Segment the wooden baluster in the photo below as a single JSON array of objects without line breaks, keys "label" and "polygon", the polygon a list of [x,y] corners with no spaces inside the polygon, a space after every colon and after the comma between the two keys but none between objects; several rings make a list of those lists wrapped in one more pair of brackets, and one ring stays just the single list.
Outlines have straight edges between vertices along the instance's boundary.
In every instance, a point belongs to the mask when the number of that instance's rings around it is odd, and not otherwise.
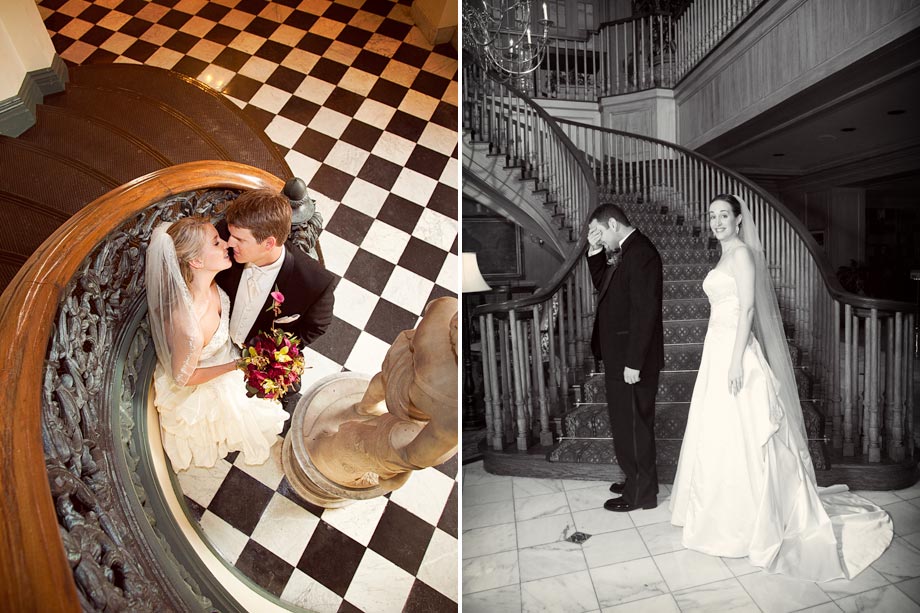
[{"label": "wooden baluster", "polygon": [[868,462],[880,462],[880,454],[879,439],[880,435],[879,420],[879,362],[880,354],[878,310],[874,308],[870,310],[867,356],[868,364],[867,372],[872,374],[866,389],[868,416]]},{"label": "wooden baluster", "polygon": [[516,427],[516,445],[518,450],[526,451],[529,445],[528,428],[524,398],[524,383],[522,379],[522,370],[520,346],[520,331],[515,310],[511,309],[509,313],[510,321],[512,362],[513,366],[512,372],[514,395],[514,416]]},{"label": "wooden baluster", "polygon": [[903,343],[903,315],[900,311],[894,314],[894,330],[889,343],[890,348],[892,340],[894,344],[893,357],[891,364],[893,396],[893,401],[891,415],[891,434],[888,453],[890,459],[894,461],[902,461],[905,457],[903,420],[904,416],[902,392],[902,360],[904,360]]},{"label": "wooden baluster", "polygon": [[502,433],[503,441],[514,442],[514,423],[515,415],[513,401],[513,396],[512,355],[510,345],[510,333],[508,321],[503,319],[500,323],[500,331],[502,366],[502,408],[504,429]]},{"label": "wooden baluster", "polygon": [[856,382],[855,375],[853,348],[856,344],[852,306],[847,303],[844,307],[845,340],[844,345],[843,413],[843,427],[844,437],[842,454],[846,457],[855,456],[854,429],[854,402]]},{"label": "wooden baluster", "polygon": [[480,354],[482,366],[483,396],[483,401],[485,410],[486,434],[486,438],[487,444],[491,444],[493,438],[494,414],[494,408],[492,398],[492,383],[490,374],[490,370],[492,362],[491,357],[488,352],[488,345],[486,337],[486,319],[485,315],[479,315],[480,344]]},{"label": "wooden baluster", "polygon": [[526,422],[528,426],[528,436],[534,428],[534,418],[533,385],[532,368],[530,350],[530,322],[523,320],[518,320],[519,336],[521,340],[520,346],[521,370],[521,374]]},{"label": "wooden baluster", "polygon": [[561,409],[560,413],[564,413],[567,407],[568,400],[569,384],[567,352],[567,339],[565,323],[566,311],[564,289],[564,284],[557,293],[559,299],[557,317],[559,333],[559,371],[561,379],[560,394]]},{"label": "wooden baluster", "polygon": [[490,436],[488,442],[494,450],[499,451],[504,450],[503,435],[504,430],[501,397],[499,386],[498,359],[498,353],[495,346],[495,339],[494,318],[492,313],[488,313],[485,317],[485,325],[481,328],[483,332],[483,356],[489,361],[488,374],[488,388],[491,392],[491,422],[489,430]]},{"label": "wooden baluster", "polygon": [[576,336],[576,342],[575,346],[577,371],[579,379],[582,379],[585,368],[587,351],[585,351],[585,339],[583,323],[584,319],[583,314],[585,308],[579,280],[578,265],[573,269],[572,276],[572,285],[575,292],[574,320],[573,336]]},{"label": "wooden baluster", "polygon": [[552,444],[553,438],[550,429],[549,409],[547,399],[543,365],[543,352],[540,328],[540,310],[538,304],[532,307],[534,326],[534,341],[533,345],[534,369],[539,408],[540,426],[540,445],[547,446]]},{"label": "wooden baluster", "polygon": [[828,391],[832,398],[833,425],[832,444],[833,448],[839,450],[843,447],[843,419],[841,399],[841,389],[846,395],[846,377],[841,377],[840,342],[840,305],[835,299],[831,298],[831,302],[833,310],[833,345],[831,355],[833,374],[830,381],[830,387]]},{"label": "wooden baluster", "polygon": [[567,353],[567,360],[570,375],[576,382],[579,378],[578,373],[579,366],[575,352],[577,332],[574,321],[575,300],[571,274],[566,281],[566,305],[568,338]]},{"label": "wooden baluster", "polygon": [[548,324],[548,335],[549,345],[548,349],[549,361],[549,366],[548,370],[549,380],[548,391],[550,410],[554,415],[562,413],[559,401],[559,379],[556,356],[555,318],[553,314],[553,305],[554,299],[551,299],[544,304],[547,311],[546,316]]},{"label": "wooden baluster", "polygon": [[907,318],[905,331],[906,339],[905,361],[907,364],[907,371],[905,375],[907,387],[907,392],[905,395],[905,410],[907,415],[910,446],[909,452],[911,457],[914,458],[914,450],[918,442],[918,434],[914,427],[914,373],[915,365],[914,342],[915,316],[912,312]]}]

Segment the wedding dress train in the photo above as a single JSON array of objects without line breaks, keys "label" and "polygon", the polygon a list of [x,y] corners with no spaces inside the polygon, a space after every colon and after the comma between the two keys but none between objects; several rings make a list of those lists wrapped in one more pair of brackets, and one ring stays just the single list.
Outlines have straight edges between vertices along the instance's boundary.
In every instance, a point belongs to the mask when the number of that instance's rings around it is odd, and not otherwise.
[{"label": "wedding dress train", "polygon": [[[230,452],[241,451],[244,464],[261,464],[266,461],[288,415],[279,402],[264,399],[247,397],[243,373],[237,369],[199,385],[179,386],[158,360],[154,374],[155,404],[158,411],[163,446],[174,470],[184,470],[190,466],[211,467]],[[222,310],[220,323],[217,330],[201,351],[198,366],[203,367],[227,363],[236,359],[229,333],[230,302],[225,292],[218,287]]]},{"label": "wedding dress train", "polygon": [[735,397],[728,392],[728,371],[740,312],[735,277],[716,268],[708,274],[702,285],[712,307],[671,497],[672,524],[683,527],[683,546],[709,554],[727,557],[748,557],[751,563],[771,572],[817,581],[854,577],[884,552],[892,540],[892,523],[886,511],[849,491],[845,485],[817,488],[808,451],[795,442],[777,392],[778,384],[753,333],[743,356],[743,387]]}]

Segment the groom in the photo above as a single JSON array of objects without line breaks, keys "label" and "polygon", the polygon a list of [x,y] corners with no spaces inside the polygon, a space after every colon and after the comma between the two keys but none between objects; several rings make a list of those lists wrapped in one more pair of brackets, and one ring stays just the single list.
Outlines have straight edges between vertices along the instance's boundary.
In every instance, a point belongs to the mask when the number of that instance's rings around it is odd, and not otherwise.
[{"label": "groom", "polygon": [[[218,229],[229,245],[235,265],[217,275],[217,281],[231,299],[230,333],[232,341],[240,347],[256,334],[271,329],[273,318],[277,321],[276,327],[297,334],[306,346],[323,334],[332,320],[334,297],[334,276],[315,260],[297,249],[284,247],[291,230],[291,201],[282,194],[266,189],[246,191],[228,205],[224,222],[218,225]],[[272,300],[269,294],[277,289],[284,297],[280,315],[276,316],[271,312]]]},{"label": "groom", "polygon": [[[616,204],[601,204],[590,216],[588,228],[588,265],[598,296],[592,344],[604,361],[606,394],[617,462],[625,476],[625,482],[612,484],[611,491],[622,495],[607,501],[603,508],[616,512],[656,508],[658,485],[656,466],[654,427],[654,412],[659,373],[664,363],[662,309],[662,263],[659,253],[649,239],[632,227],[624,211]],[[620,251],[619,265],[608,264],[606,251]]]}]

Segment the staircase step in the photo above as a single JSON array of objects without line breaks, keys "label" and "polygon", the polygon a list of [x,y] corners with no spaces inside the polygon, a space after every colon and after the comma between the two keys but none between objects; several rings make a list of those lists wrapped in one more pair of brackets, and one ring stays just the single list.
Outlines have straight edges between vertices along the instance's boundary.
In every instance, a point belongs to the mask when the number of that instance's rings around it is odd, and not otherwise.
[{"label": "staircase step", "polygon": [[693,298],[705,300],[706,296],[702,288],[701,282],[697,280],[665,280],[663,283],[663,300],[689,299]]},{"label": "staircase step", "polygon": [[153,150],[161,152],[175,163],[212,159],[225,160],[231,159],[228,151],[220,147],[203,128],[196,126],[193,120],[159,102],[128,91],[111,88],[70,84],[64,96],[56,96],[47,101],[49,104],[79,111],[85,115],[103,120],[130,134],[135,138],[148,144]]},{"label": "staircase step", "polygon": [[663,264],[700,264],[711,263],[713,266],[718,260],[719,256],[719,252],[715,250],[702,249],[698,247],[694,248],[670,249],[672,248],[659,249]]},{"label": "staircase step", "polygon": [[691,320],[708,320],[710,312],[710,308],[708,300],[704,298],[695,298],[691,299],[683,299],[667,300],[663,301],[663,320],[668,321]]},{"label": "staircase step", "polygon": [[[563,440],[546,456],[550,463],[562,462],[600,465],[617,464],[611,440],[579,440]],[[660,440],[656,442],[656,462],[659,481],[663,483],[669,483],[673,481],[675,470],[680,453],[681,441]]]},{"label": "staircase step", "polygon": [[195,124],[236,161],[260,168],[284,179],[290,178],[292,174],[281,153],[261,129],[220,93],[196,80],[179,73],[152,67],[140,67],[127,64],[115,63],[70,69],[71,83],[100,87],[110,87],[115,83],[120,90],[127,90],[169,106]]},{"label": "staircase step", "polygon": [[658,250],[687,249],[695,249],[705,253],[707,244],[696,237],[689,235],[677,235],[672,233],[667,235],[660,235],[653,238],[650,237],[652,241]]},{"label": "staircase step", "polygon": [[28,231],[6,232],[3,239],[3,251],[7,256],[6,260],[8,264],[23,263],[41,244],[48,237],[67,219],[68,215],[47,208],[42,205],[8,193],[0,191],[0,228],[23,228],[23,220],[27,219]]},{"label": "staircase step", "polygon": [[98,170],[115,179],[118,184],[122,184],[161,168],[169,166],[173,163],[170,159],[150,149],[147,145],[99,118],[87,116],[77,110],[42,104],[36,108],[36,124],[18,138],[22,141],[29,142],[83,163]]},{"label": "staircase step", "polygon": [[712,265],[708,263],[686,264],[667,264],[663,265],[664,280],[696,280],[701,283],[705,277],[712,268]]},{"label": "staircase step", "polygon": [[[0,136],[0,158],[3,162],[0,166],[0,184],[5,192],[39,203],[55,211],[71,216],[88,203],[117,186],[117,182],[95,174],[87,174],[87,168],[78,162],[19,140]],[[5,232],[4,240],[17,232]],[[16,223],[13,228],[20,227]]]}]

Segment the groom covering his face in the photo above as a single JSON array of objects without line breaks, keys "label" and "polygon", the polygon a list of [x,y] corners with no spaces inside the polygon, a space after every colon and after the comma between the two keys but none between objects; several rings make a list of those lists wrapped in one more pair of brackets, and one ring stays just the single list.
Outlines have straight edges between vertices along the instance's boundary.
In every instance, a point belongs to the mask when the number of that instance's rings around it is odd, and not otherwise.
[{"label": "groom covering his face", "polygon": [[[298,249],[285,247],[291,229],[291,204],[286,196],[269,190],[260,189],[247,191],[230,203],[225,215],[225,223],[218,224],[218,230],[228,243],[235,265],[217,276],[217,281],[232,299],[230,330],[232,339],[239,347],[260,331],[268,331],[274,319],[277,327],[297,334],[307,345],[325,332],[332,319],[334,300],[335,277],[316,261]],[[272,300],[269,294],[277,288],[284,296],[280,316],[275,316],[270,309]]]},{"label": "groom covering his face", "polygon": [[[598,293],[591,349],[604,361],[606,394],[617,462],[624,474],[625,482],[611,485],[611,491],[623,495],[605,502],[605,509],[612,511],[628,511],[639,508],[656,508],[658,487],[655,452],[654,413],[659,374],[664,362],[662,308],[662,263],[659,253],[650,240],[632,226],[624,211],[614,204],[602,204],[590,215],[587,233],[589,247],[587,258],[592,280]],[[620,251],[619,264],[609,263],[605,251]]]}]

